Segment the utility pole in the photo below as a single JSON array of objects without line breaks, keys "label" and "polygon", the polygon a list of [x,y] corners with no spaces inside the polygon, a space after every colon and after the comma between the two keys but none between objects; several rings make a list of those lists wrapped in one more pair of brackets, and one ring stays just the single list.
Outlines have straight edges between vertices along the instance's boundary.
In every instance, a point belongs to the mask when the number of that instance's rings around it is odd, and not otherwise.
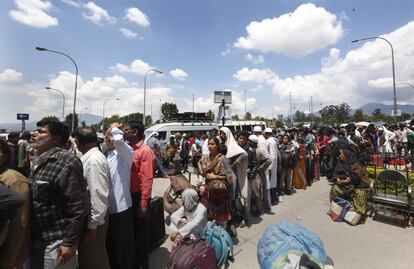
[{"label": "utility pole", "polygon": [[293,119],[293,115],[292,104],[292,100],[291,91],[290,93],[290,110],[289,108],[290,113],[291,123],[291,128],[293,125],[293,121],[292,123]]},{"label": "utility pole", "polygon": [[244,109],[245,115],[244,116],[244,120],[246,120],[246,115],[247,111],[246,106],[247,95],[247,91],[245,88],[244,92],[245,94],[244,98],[245,96]]},{"label": "utility pole", "polygon": [[195,113],[194,108],[194,91],[192,94],[192,118],[194,122],[194,111]]},{"label": "utility pole", "polygon": [[311,121],[313,121],[313,97],[312,95],[310,101],[311,108],[310,112],[311,110]]}]

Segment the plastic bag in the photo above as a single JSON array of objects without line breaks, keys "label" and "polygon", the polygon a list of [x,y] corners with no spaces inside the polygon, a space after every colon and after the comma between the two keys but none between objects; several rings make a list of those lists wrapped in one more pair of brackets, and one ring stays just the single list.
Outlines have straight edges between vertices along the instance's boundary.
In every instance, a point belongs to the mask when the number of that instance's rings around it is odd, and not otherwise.
[{"label": "plastic bag", "polygon": [[257,250],[257,255],[259,263],[262,269],[271,269],[276,268],[275,263],[280,256],[285,255],[288,251],[295,250],[302,251],[308,255],[314,257],[322,262],[326,262],[326,254],[322,240],[316,235],[299,224],[286,221],[280,221],[280,222],[270,225],[259,240]]}]

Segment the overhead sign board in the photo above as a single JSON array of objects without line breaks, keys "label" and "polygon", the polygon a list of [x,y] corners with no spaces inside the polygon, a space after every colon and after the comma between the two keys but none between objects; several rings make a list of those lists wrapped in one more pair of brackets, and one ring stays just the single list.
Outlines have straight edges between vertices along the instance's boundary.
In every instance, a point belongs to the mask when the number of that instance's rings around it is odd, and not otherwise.
[{"label": "overhead sign board", "polygon": [[231,104],[232,102],[232,98],[231,91],[214,91],[214,102],[217,103],[222,103],[223,98],[225,103],[226,104]]},{"label": "overhead sign board", "polygon": [[29,114],[21,113],[17,113],[17,120],[29,120]]}]

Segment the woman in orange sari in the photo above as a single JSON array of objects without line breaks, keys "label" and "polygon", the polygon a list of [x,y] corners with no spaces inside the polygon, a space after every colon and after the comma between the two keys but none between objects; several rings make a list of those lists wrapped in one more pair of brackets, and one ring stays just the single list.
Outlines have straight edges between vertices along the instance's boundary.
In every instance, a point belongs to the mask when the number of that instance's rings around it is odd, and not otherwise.
[{"label": "woman in orange sari", "polygon": [[306,189],[306,183],[307,185],[306,176],[306,153],[304,140],[303,135],[300,131],[297,135],[296,162],[293,172],[293,180],[292,178],[293,186],[297,189]]},{"label": "woman in orange sari", "polygon": [[231,220],[231,209],[232,204],[231,201],[232,185],[234,176],[229,163],[225,156],[219,153],[219,143],[218,139],[214,137],[215,138],[209,138],[208,143],[209,154],[203,155],[198,164],[199,173],[205,178],[205,189],[202,195],[202,202],[207,209],[207,215],[209,220],[216,220],[220,222],[226,222]]}]

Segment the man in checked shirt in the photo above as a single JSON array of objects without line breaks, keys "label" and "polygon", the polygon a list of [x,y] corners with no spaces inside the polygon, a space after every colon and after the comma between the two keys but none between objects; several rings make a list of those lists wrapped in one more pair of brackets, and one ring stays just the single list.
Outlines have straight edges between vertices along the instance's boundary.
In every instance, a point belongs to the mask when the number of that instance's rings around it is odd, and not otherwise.
[{"label": "man in checked shirt", "polygon": [[32,137],[36,153],[30,177],[33,193],[33,208],[31,218],[31,233],[32,237],[31,248],[31,269],[70,268],[76,268],[76,261],[75,256],[86,214],[89,210],[90,204],[83,175],[82,162],[63,148],[69,137],[69,128],[61,122],[51,122],[41,121],[37,123],[37,128]]}]

